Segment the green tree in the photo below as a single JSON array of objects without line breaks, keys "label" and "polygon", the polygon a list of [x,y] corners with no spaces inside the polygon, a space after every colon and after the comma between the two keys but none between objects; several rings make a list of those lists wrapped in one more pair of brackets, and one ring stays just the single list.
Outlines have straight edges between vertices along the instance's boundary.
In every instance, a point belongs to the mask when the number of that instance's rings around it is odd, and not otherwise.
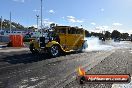
[{"label": "green tree", "polygon": [[127,39],[129,36],[129,34],[127,33],[122,33],[121,36],[122,39]]},{"label": "green tree", "polygon": [[36,28],[33,26],[28,27],[29,30],[35,31]]},{"label": "green tree", "polygon": [[90,35],[89,31],[85,30],[85,35],[86,37],[90,37]]},{"label": "green tree", "polygon": [[120,38],[121,37],[121,33],[119,32],[120,31],[114,30],[111,35],[112,40],[113,39],[116,38]]},{"label": "green tree", "polygon": [[109,39],[111,37],[111,33],[108,31],[106,31],[104,37],[105,35],[105,38]]},{"label": "green tree", "polygon": [[[11,23],[11,27],[14,29],[24,29],[26,28],[22,25],[18,23],[12,22]],[[9,29],[10,27],[10,21],[5,19],[4,19],[2,23],[2,27],[5,28]],[[0,22],[1,22],[1,21],[0,20]]]}]

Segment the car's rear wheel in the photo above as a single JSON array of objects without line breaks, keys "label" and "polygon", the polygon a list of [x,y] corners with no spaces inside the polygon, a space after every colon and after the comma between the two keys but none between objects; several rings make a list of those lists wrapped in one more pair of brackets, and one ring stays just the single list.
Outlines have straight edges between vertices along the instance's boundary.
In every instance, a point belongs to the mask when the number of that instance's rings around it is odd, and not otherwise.
[{"label": "car's rear wheel", "polygon": [[87,41],[84,41],[84,42],[81,47],[80,46],[79,52],[84,52],[82,51],[88,48],[88,44]]},{"label": "car's rear wheel", "polygon": [[52,45],[49,49],[50,54],[52,57],[56,57],[60,55],[60,47],[56,45]]},{"label": "car's rear wheel", "polygon": [[88,48],[88,44],[86,40],[83,44],[82,48],[84,49]]}]

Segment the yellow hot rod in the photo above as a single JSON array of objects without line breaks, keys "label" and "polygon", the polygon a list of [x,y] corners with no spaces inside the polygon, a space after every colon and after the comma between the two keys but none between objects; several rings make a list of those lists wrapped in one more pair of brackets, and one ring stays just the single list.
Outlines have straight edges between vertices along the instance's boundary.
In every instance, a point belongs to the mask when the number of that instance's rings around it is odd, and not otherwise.
[{"label": "yellow hot rod", "polygon": [[52,57],[56,57],[60,55],[63,52],[81,51],[83,51],[81,50],[87,47],[87,44],[85,38],[85,30],[82,28],[75,27],[65,26],[54,26],[53,28],[52,26],[52,31],[48,31],[44,32],[42,36],[37,39],[30,42],[30,47],[29,47],[31,52],[34,53],[38,53],[42,52],[49,53]]}]

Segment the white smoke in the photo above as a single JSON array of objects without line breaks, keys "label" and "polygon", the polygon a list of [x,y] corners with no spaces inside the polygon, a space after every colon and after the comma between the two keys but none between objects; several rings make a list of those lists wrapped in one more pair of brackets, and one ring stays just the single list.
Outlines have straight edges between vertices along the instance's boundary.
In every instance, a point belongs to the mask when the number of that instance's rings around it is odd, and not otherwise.
[{"label": "white smoke", "polygon": [[100,40],[98,39],[100,38],[94,37],[87,37],[89,38],[84,38],[87,40],[88,48],[84,50],[87,51],[94,51],[107,50],[111,50],[113,47],[109,45],[105,44],[106,43]]}]

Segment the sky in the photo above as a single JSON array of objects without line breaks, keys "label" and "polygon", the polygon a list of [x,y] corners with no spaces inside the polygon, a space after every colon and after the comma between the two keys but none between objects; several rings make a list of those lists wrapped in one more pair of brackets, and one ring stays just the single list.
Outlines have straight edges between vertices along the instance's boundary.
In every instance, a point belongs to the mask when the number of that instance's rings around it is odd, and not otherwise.
[{"label": "sky", "polygon": [[[52,23],[56,23],[56,24],[60,25],[77,26],[82,27],[90,31],[96,31],[98,32],[104,30],[108,31],[117,30],[121,32],[125,32],[132,33],[132,0],[42,0],[43,8],[43,25],[46,26]],[[1,15],[4,19],[8,19],[10,18],[9,15],[10,11],[12,14],[12,20],[25,26],[32,26],[32,25],[36,26],[37,22],[36,15],[39,15],[40,17],[40,6],[41,0],[1,0],[0,5],[0,17]],[[39,27],[40,25],[40,18],[39,20]]]}]

